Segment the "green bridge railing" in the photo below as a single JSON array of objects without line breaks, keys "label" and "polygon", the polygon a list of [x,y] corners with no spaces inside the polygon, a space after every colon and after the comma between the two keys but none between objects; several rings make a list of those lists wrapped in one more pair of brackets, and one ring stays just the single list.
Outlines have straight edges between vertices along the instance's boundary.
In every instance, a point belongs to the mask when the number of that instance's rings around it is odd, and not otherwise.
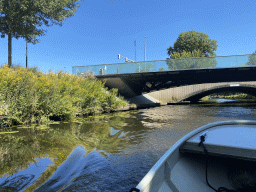
[{"label": "green bridge railing", "polygon": [[256,66],[256,54],[249,54],[245,55],[224,56],[212,57],[190,58],[181,59],[177,59],[157,60],[153,61],[131,62],[127,63],[105,64],[98,65],[76,66],[72,66],[72,74],[85,75],[91,73],[95,75],[116,74],[127,73],[153,72],[164,71],[183,70],[188,69],[213,68],[224,68],[237,67]]}]

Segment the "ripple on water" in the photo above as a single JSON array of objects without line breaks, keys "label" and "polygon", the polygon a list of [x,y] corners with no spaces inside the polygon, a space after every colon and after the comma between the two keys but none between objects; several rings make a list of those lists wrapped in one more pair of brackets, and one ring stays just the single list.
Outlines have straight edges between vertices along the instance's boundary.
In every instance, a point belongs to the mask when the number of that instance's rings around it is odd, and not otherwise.
[{"label": "ripple on water", "polygon": [[99,154],[102,151],[93,151],[85,155],[87,151],[81,146],[77,146],[72,152],[67,159],[63,162],[49,179],[49,180],[34,191],[39,192],[40,191],[48,192],[53,191],[57,191],[65,188],[77,181],[78,181],[83,178],[88,178],[87,182],[89,182],[91,175],[103,168],[108,164],[108,161],[103,156]]}]

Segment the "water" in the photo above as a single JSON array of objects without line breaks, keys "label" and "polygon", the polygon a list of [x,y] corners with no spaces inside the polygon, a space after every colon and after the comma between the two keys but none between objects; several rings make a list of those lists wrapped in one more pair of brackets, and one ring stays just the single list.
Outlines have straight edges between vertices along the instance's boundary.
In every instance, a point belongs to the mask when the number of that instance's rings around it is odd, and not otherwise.
[{"label": "water", "polygon": [[201,105],[185,105],[165,106],[128,112],[129,113],[114,114],[106,115],[101,118],[92,118],[82,119],[75,123],[52,124],[48,126],[38,127],[16,127],[6,130],[0,130],[0,132],[9,131],[19,131],[18,133],[8,134],[0,134],[0,191],[61,191],[65,192],[70,191],[92,191],[94,192],[127,191],[131,188],[136,186],[149,170],[164,153],[177,141],[183,136],[195,129],[206,124],[217,121],[238,120],[256,120],[256,105],[251,104],[245,105],[234,104],[230,105]]}]

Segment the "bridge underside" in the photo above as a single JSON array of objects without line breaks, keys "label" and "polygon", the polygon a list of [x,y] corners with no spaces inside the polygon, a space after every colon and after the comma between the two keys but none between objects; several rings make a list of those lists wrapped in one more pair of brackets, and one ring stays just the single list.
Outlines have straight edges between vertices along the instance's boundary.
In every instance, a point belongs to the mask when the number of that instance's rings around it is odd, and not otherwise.
[{"label": "bridge underside", "polygon": [[229,82],[237,82],[256,81],[256,67],[236,67],[232,68],[223,68],[201,69],[182,70],[170,71],[148,72],[138,73],[120,74],[97,75],[98,80],[106,81],[106,86],[110,88],[118,88],[120,94],[127,98],[131,98],[142,94],[165,89],[188,85],[208,83]]}]

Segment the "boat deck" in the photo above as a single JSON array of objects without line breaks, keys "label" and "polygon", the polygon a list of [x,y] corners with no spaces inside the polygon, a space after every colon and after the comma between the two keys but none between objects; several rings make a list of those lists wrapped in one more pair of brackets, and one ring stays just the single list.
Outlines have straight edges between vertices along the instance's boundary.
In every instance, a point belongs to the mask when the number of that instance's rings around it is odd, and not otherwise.
[{"label": "boat deck", "polygon": [[[185,154],[181,154],[179,161],[175,165],[170,172],[170,176],[169,180],[165,179],[160,188],[157,192],[176,192],[180,191],[201,192],[205,192],[214,191],[206,184],[206,171],[205,173],[206,165],[206,159],[205,155],[201,154],[193,154],[187,153]],[[228,178],[228,166],[232,161],[233,159],[218,157],[211,156],[208,161],[208,172],[207,170],[208,180],[209,184],[216,189],[220,187],[225,187],[232,190],[232,186]]]},{"label": "boat deck", "polygon": [[[239,121],[235,121],[217,122],[206,125],[195,130],[186,135],[172,146],[158,161],[136,187],[145,192],[188,192],[207,192],[214,191],[211,187],[207,185],[206,178],[206,163],[208,158],[207,175],[209,184],[217,191],[221,186],[229,189],[240,188],[244,188],[244,186],[241,182],[247,183],[252,182],[256,186],[256,173],[256,121],[237,120]],[[205,140],[203,143],[208,152],[206,156],[202,146],[199,146],[201,135],[205,135]]]},{"label": "boat deck", "polygon": [[255,125],[225,125],[223,126],[218,126],[206,131],[197,134],[188,140],[180,149],[180,151],[186,151],[196,153],[204,153],[203,148],[198,145],[200,141],[200,135],[206,134],[206,136],[204,144],[210,154],[218,156],[224,156],[242,159],[249,160],[256,160],[256,132]]}]

